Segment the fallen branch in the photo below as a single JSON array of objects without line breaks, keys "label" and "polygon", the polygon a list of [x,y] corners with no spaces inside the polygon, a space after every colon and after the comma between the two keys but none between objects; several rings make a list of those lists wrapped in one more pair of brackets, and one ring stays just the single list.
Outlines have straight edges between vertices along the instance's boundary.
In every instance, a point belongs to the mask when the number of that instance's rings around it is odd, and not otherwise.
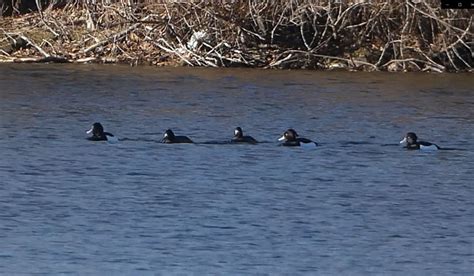
[{"label": "fallen branch", "polygon": [[387,67],[391,64],[396,63],[413,62],[417,62],[422,63],[431,67],[438,69],[438,70],[443,72],[446,68],[445,67],[438,64],[429,62],[422,60],[414,58],[407,58],[405,59],[395,59],[388,62],[381,66],[382,67]]},{"label": "fallen branch", "polygon": [[[243,66],[263,68],[290,68],[329,69],[339,67],[351,70],[391,70],[472,71],[473,66],[472,33],[473,15],[466,10],[440,10],[435,0],[401,2],[376,0],[370,1],[254,1],[249,0],[218,3],[211,1],[149,1],[138,4],[133,1],[99,1],[95,4],[86,4],[96,28],[93,33],[87,30],[87,11],[83,5],[71,5],[63,9],[48,9],[15,17],[0,18],[0,57],[2,61],[33,62],[68,62],[83,63],[87,62],[200,66]],[[56,57],[57,53],[68,58]],[[43,1],[35,0],[38,6]],[[205,36],[196,36],[202,32]]]},{"label": "fallen branch", "polygon": [[167,41],[163,39],[159,39],[159,40],[167,45],[166,47],[162,45],[157,42],[151,41],[152,44],[169,53],[171,53],[177,56],[186,63],[191,66],[194,66],[194,64],[192,63],[182,55],[177,51],[179,50],[173,50],[171,46]]},{"label": "fallen branch", "polygon": [[46,63],[50,62],[55,63],[67,63],[71,62],[71,61],[63,57],[50,56],[48,57],[39,57],[17,58],[13,58],[11,61],[15,63]]},{"label": "fallen branch", "polygon": [[284,58],[273,62],[268,65],[269,66],[263,67],[266,69],[274,67],[276,67],[287,61],[292,58],[293,54],[289,53],[291,54],[289,54]]},{"label": "fallen branch", "polygon": [[95,62],[99,60],[98,58],[94,57],[85,57],[87,58],[82,58],[74,60],[73,62],[76,63],[86,63]]},{"label": "fallen branch", "polygon": [[114,41],[118,40],[128,33],[135,29],[143,23],[141,21],[145,21],[151,16],[146,16],[137,23],[134,24],[128,28],[108,37],[105,39],[98,42],[83,50],[82,53],[87,53],[97,48],[98,47],[108,44],[110,41]]},{"label": "fallen branch", "polygon": [[351,59],[344,58],[333,56],[322,55],[309,52],[309,54],[315,57],[318,57],[326,59],[337,60],[344,61],[348,63],[349,64],[353,64],[351,65],[356,66],[358,65],[354,63],[357,63],[361,65],[365,65],[371,67],[375,70],[379,69],[377,67],[377,66],[371,63],[358,60],[355,61]]},{"label": "fallen branch", "polygon": [[136,23],[128,28],[113,35],[108,37],[105,39],[98,42],[83,50],[82,53],[87,53],[97,48],[98,47],[108,44],[111,41],[119,40],[120,38],[128,33],[133,30],[137,28],[140,24],[141,23]]},{"label": "fallen branch", "polygon": [[24,62],[22,63],[29,62],[33,62],[44,63],[48,62],[61,63],[66,63],[70,62],[67,58],[53,55],[51,55],[45,51],[40,47],[25,36],[23,35],[18,35],[19,39],[20,38],[36,49],[45,57],[41,58],[37,58],[27,59],[29,58],[23,59],[15,59],[14,62]]}]

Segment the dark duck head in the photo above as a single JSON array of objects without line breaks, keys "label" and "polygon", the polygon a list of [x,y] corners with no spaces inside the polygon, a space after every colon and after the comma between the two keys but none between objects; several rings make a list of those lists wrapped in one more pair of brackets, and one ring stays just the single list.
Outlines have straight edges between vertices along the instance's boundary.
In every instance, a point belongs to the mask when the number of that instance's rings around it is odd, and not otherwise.
[{"label": "dark duck head", "polygon": [[106,132],[104,132],[104,128],[103,127],[100,123],[96,122],[97,123],[94,123],[89,131],[87,131],[87,134],[91,134],[92,132],[92,136],[88,138],[89,140],[94,141],[107,141],[108,139],[108,137],[114,137],[114,135],[110,133]]},{"label": "dark duck head", "polygon": [[243,131],[241,127],[236,127],[234,131],[234,137],[232,138],[232,142],[237,143],[250,143],[254,144],[258,142],[252,137],[250,136],[245,136],[243,135]]},{"label": "dark duck head", "polygon": [[234,131],[234,139],[238,139],[243,137],[243,132],[241,127],[236,127]]},{"label": "dark duck head", "polygon": [[172,130],[171,129],[167,129],[169,130],[166,130],[163,136],[162,143],[193,143],[193,141],[189,138],[185,136],[176,136]]},{"label": "dark duck head", "polygon": [[318,145],[314,142],[309,139],[304,138],[300,138],[296,131],[293,129],[287,129],[283,134],[283,135],[277,140],[282,141],[282,146],[311,146],[313,147]]},{"label": "dark duck head", "polygon": [[428,142],[422,141],[418,141],[418,139],[417,135],[413,132],[408,132],[400,143],[405,145],[404,147],[410,150],[438,150],[439,146],[435,144]]}]

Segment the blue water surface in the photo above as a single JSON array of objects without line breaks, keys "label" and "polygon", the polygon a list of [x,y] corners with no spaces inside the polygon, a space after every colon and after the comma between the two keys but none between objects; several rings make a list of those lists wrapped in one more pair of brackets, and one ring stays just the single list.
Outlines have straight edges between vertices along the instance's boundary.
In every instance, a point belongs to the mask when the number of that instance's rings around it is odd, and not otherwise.
[{"label": "blue water surface", "polygon": [[[27,274],[140,275],[474,275],[474,174],[474,98],[472,74],[408,74],[204,69],[79,65],[3,65],[0,69],[0,272],[6,275]],[[416,132],[420,138],[451,149],[437,152],[405,151],[397,144],[409,130]],[[278,146],[277,139],[289,127],[295,128],[301,136],[317,141],[321,147],[311,150]],[[85,133],[96,120],[121,140],[117,143],[87,141]],[[236,126],[263,143],[255,145],[238,145],[219,143],[230,139]],[[162,144],[158,141],[168,127],[178,135],[187,135],[197,143],[192,145]]]}]

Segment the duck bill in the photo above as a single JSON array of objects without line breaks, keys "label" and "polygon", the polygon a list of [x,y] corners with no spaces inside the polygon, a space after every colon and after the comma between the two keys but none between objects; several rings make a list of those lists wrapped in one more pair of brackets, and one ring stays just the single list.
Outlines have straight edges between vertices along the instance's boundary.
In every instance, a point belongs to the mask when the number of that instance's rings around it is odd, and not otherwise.
[{"label": "duck bill", "polygon": [[285,136],[284,135],[277,140],[279,141],[284,141],[285,140]]},{"label": "duck bill", "polygon": [[91,130],[86,131],[87,134],[91,134],[93,132],[93,128],[89,129]]},{"label": "duck bill", "polygon": [[405,144],[407,141],[406,136],[404,139],[400,141],[400,144]]}]

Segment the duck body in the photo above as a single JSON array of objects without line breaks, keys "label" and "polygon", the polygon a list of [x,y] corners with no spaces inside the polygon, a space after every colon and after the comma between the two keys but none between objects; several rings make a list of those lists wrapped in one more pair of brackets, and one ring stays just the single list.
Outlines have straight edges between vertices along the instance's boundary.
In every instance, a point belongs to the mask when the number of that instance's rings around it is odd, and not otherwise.
[{"label": "duck body", "polygon": [[234,131],[234,136],[231,141],[231,143],[245,143],[254,144],[259,143],[253,137],[249,136],[244,136],[243,133],[242,129],[239,127],[237,127]]},{"label": "duck body", "polygon": [[189,138],[186,136],[175,136],[172,130],[171,129],[167,129],[169,130],[166,130],[161,141],[163,143],[171,144],[172,143],[193,143],[193,141]]},{"label": "duck body", "polygon": [[311,147],[315,147],[319,145],[315,142],[309,139],[305,138],[299,138],[297,132],[293,129],[288,129],[288,130],[284,132],[282,136],[277,140],[282,141],[281,146],[298,146]]},{"label": "duck body", "polygon": [[440,148],[439,146],[433,143],[428,142],[424,141],[418,141],[418,138],[416,134],[412,132],[408,132],[400,143],[406,145],[403,147],[409,150],[439,150]]},{"label": "duck body", "polygon": [[90,134],[92,133],[92,136],[87,138],[88,140],[93,141],[106,141],[110,140],[106,137],[114,137],[114,135],[108,132],[104,132],[104,128],[103,127],[100,123],[97,122],[93,124],[91,129],[85,133]]}]

